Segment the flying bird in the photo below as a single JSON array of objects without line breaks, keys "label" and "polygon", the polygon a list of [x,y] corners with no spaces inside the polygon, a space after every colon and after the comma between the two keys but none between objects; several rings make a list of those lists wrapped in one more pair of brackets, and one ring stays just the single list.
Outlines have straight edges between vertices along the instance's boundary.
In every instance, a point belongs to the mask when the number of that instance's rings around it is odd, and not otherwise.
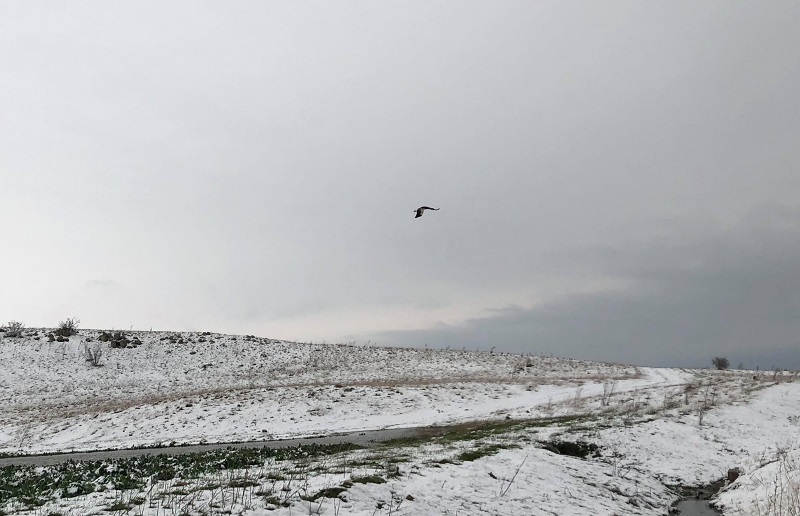
[{"label": "flying bird", "polygon": [[416,213],[415,218],[418,218],[422,216],[425,210],[432,210],[436,211],[440,210],[437,208],[433,208],[425,206],[422,206],[415,210]]}]

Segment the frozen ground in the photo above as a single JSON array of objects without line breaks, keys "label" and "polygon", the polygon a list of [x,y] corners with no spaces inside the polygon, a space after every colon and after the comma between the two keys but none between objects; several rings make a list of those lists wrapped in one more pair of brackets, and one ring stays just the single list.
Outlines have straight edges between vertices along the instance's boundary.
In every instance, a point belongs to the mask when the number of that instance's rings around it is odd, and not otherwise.
[{"label": "frozen ground", "polygon": [[[402,514],[417,515],[433,514],[576,515],[663,515],[677,496],[670,486],[707,484],[724,477],[730,468],[741,467],[746,474],[725,489],[718,501],[727,514],[741,516],[791,516],[800,514],[800,477],[797,444],[800,433],[800,384],[786,383],[753,392],[751,401],[719,405],[704,413],[701,425],[697,411],[666,410],[652,413],[647,417],[609,416],[605,421],[516,434],[517,449],[504,449],[494,455],[459,464],[427,465],[401,478],[378,485],[360,485],[350,491],[347,514],[370,515],[376,500],[390,501],[395,492],[395,505],[402,500]],[[583,439],[600,446],[601,456],[586,460],[552,453],[538,442],[526,442],[526,436],[539,440],[552,438],[553,434],[575,440]],[[734,395],[735,384],[719,385]],[[332,504],[328,502],[329,511],[320,514],[334,514]],[[405,497],[409,494],[414,498],[410,503]]]},{"label": "frozen ground", "polygon": [[[675,485],[703,485],[726,476],[729,468],[740,467],[743,474],[716,499],[727,515],[790,516],[800,513],[797,442],[800,437],[800,387],[795,375],[640,368],[549,358],[457,351],[414,350],[301,344],[220,335],[174,334],[138,333],[142,344],[134,349],[105,349],[102,367],[89,367],[80,356],[84,340],[94,345],[99,333],[86,330],[67,343],[47,343],[42,332],[20,339],[1,339],[0,390],[0,445],[6,453],[121,447],[162,442],[226,441],[376,428],[461,423],[484,418],[510,425],[495,430],[340,454],[327,458],[265,463],[257,468],[222,472],[191,479],[149,480],[146,488],[120,491],[109,485],[105,492],[60,499],[30,511],[16,501],[4,507],[7,514],[102,514],[117,504],[117,514],[246,514],[252,516],[306,514],[341,515],[663,515],[678,496]],[[556,453],[550,442],[589,442],[599,449],[585,458]],[[536,418],[567,416],[543,426]],[[319,495],[327,489],[341,491],[331,497]]]},{"label": "frozen ground", "polygon": [[[128,332],[129,338],[141,341],[139,347],[113,348],[98,342],[99,331],[83,330],[67,342],[47,342],[48,330],[30,330],[24,338],[0,338],[0,424],[0,453],[30,453],[117,448],[164,443],[226,442],[302,436],[370,429],[441,424],[479,418],[526,414],[533,408],[564,401],[582,384],[583,396],[598,395],[604,381],[619,379],[617,390],[683,382],[687,375],[673,370],[650,375],[636,367],[561,359],[457,350],[442,351],[338,345],[290,343],[252,337],[191,333]],[[81,354],[84,346],[102,345],[101,367],[90,367]]]}]

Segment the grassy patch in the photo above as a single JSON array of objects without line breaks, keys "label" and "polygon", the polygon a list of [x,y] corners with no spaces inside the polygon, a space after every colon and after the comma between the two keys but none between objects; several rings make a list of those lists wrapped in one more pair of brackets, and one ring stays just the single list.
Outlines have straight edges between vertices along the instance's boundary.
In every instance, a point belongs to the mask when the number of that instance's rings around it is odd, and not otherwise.
[{"label": "grassy patch", "polygon": [[456,425],[423,428],[418,431],[417,435],[390,440],[381,444],[382,448],[409,446],[415,446],[426,442],[443,443],[478,440],[502,435],[523,430],[561,425],[571,425],[581,422],[585,422],[595,418],[595,416],[583,415],[521,420],[488,420],[468,422]]},{"label": "grassy patch", "polygon": [[379,467],[383,462],[383,458],[374,460],[368,460],[364,458],[357,458],[348,462],[347,465],[351,468],[360,468]]},{"label": "grassy patch", "polygon": [[227,483],[227,487],[233,488],[237,488],[254,487],[259,485],[259,483],[252,479],[243,478],[239,479],[233,479]]},{"label": "grassy patch", "polygon": [[331,445],[311,444],[287,448],[231,448],[181,455],[150,455],[101,461],[69,462],[44,467],[22,466],[8,466],[0,469],[0,507],[13,499],[29,507],[38,507],[57,497],[70,498],[104,490],[106,485],[111,484],[116,490],[142,489],[150,477],[165,481],[175,479],[195,479],[207,474],[224,470],[263,466],[267,460],[290,461],[337,454],[362,448],[352,444],[337,444]]},{"label": "grassy patch", "polygon": [[288,505],[278,497],[275,495],[267,495],[263,497],[264,502],[271,505],[276,506],[284,506]]},{"label": "grassy patch", "polygon": [[386,483],[386,480],[382,477],[378,475],[366,475],[364,476],[359,476],[351,477],[351,481],[354,483],[371,484],[381,484]]},{"label": "grassy patch", "polygon": [[286,477],[283,473],[279,471],[270,471],[266,474],[265,478],[268,480],[272,480],[279,481],[286,480]]},{"label": "grassy patch", "polygon": [[597,457],[600,453],[598,445],[582,441],[574,441],[576,442],[558,440],[554,440],[543,443],[545,448],[558,454],[581,458],[585,458],[591,455]]},{"label": "grassy patch", "polygon": [[133,505],[119,501],[103,509],[107,512],[130,511],[133,507]]},{"label": "grassy patch", "polygon": [[519,446],[508,444],[489,444],[491,445],[482,446],[473,450],[465,451],[458,455],[457,460],[463,462],[473,461],[483,457],[496,454],[500,449],[506,449]]},{"label": "grassy patch", "polygon": [[301,499],[308,501],[314,501],[320,498],[336,498],[343,492],[347,491],[347,487],[339,486],[335,487],[330,487],[319,491],[311,495],[305,496],[301,495]]}]

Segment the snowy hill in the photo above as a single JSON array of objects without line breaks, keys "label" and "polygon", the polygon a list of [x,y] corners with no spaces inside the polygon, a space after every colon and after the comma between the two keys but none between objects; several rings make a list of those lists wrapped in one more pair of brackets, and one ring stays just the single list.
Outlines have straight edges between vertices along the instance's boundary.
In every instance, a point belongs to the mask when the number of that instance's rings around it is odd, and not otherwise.
[{"label": "snowy hill", "polygon": [[[172,442],[220,442],[306,435],[388,427],[440,424],[519,411],[571,395],[577,385],[587,384],[586,394],[606,380],[617,379],[630,386],[652,383],[637,367],[563,359],[458,350],[404,349],[346,345],[294,343],[254,337],[189,332],[113,332],[82,330],[64,342],[50,341],[51,329],[28,329],[22,337],[0,339],[0,416],[4,424],[0,433],[0,452],[35,452],[124,447]],[[94,368],[86,359],[86,350],[98,349],[100,366]]]},{"label": "snowy hill", "polygon": [[[96,514],[127,511],[150,516],[167,513],[204,514],[214,511],[254,516],[272,514],[452,514],[663,515],[681,493],[677,486],[701,486],[724,478],[729,468],[740,468],[741,476],[715,498],[726,514],[783,516],[800,507],[797,484],[800,399],[800,386],[795,373],[776,373],[649,368],[575,360],[459,350],[404,349],[349,345],[294,343],[255,337],[208,333],[80,331],[69,338],[57,339],[51,329],[26,329],[20,337],[0,336],[0,451],[10,455],[188,443],[235,442],[380,429],[452,425],[449,430],[372,449],[339,452],[319,450],[320,458],[301,449],[291,458],[255,460],[249,468],[235,460],[190,458],[185,461],[212,460],[216,473],[177,473],[180,460],[145,474],[143,463],[91,463],[78,474],[79,464],[35,469],[0,469],[9,483],[38,487],[34,498],[25,490],[0,493],[0,511],[9,514]],[[84,479],[65,490],[50,493],[40,475]],[[117,488],[107,472],[120,468],[134,468],[123,488]],[[574,448],[594,450],[591,456],[569,451]]]}]

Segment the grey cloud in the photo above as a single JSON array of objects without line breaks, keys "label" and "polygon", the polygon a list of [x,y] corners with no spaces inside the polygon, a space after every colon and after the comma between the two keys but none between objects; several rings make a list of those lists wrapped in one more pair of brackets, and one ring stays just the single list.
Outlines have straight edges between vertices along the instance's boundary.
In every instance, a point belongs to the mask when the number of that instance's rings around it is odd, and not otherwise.
[{"label": "grey cloud", "polygon": [[532,308],[513,306],[455,325],[441,325],[428,329],[388,332],[373,337],[379,342],[397,345],[429,345],[439,347],[496,348],[503,351],[541,353],[644,365],[709,366],[711,356],[726,355],[734,365],[743,362],[745,366],[800,368],[800,212],[779,207],[768,207],[744,220],[726,234],[688,242],[681,240],[674,242],[652,241],[627,246],[586,249],[571,255],[581,257],[561,266],[567,269],[589,269],[624,281],[626,288],[560,298]]},{"label": "grey cloud", "polygon": [[[617,303],[660,289],[664,302],[700,291],[664,287],[712,261],[756,275],[760,263],[726,262],[726,245],[738,254],[742,247],[725,228],[755,206],[771,202],[791,209],[798,207],[800,142],[800,31],[796,31],[800,2],[769,1],[617,4],[509,1],[498,3],[331,2],[310,7],[301,3],[140,2],[62,5],[38,2],[0,3],[0,156],[0,219],[7,220],[2,254],[0,312],[42,324],[71,312],[93,325],[212,329],[268,334],[278,327],[294,338],[335,339],[397,319],[397,328],[415,327],[441,316],[452,322],[473,316],[477,307],[560,299],[563,306],[583,306],[567,294],[619,287]],[[93,291],[76,300],[84,278],[115,278],[126,287],[124,293]],[[443,208],[415,222],[411,211],[422,203]],[[477,342],[490,331],[474,321],[463,326],[479,333],[463,338]],[[757,239],[766,225],[754,222],[753,236],[739,230],[735,238]]]}]

